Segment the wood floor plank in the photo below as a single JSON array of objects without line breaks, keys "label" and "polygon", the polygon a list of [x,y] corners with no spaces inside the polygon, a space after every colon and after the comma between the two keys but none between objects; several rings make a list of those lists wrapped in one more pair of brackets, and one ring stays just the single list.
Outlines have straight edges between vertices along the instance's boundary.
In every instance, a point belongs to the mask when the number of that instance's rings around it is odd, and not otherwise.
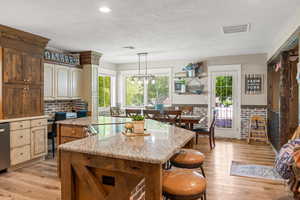
[{"label": "wood floor plank", "polygon": [[[194,147],[204,153],[206,157],[204,167],[207,177],[208,182],[207,195],[207,200],[291,200],[291,194],[287,191],[287,187],[279,182],[269,181],[262,179],[248,178],[244,177],[230,176],[230,169],[232,160],[252,164],[258,164],[272,166],[275,158],[275,154],[269,145],[259,144],[248,144],[242,141],[218,140],[215,149],[211,151],[205,138],[200,138],[199,144]],[[55,160],[46,160],[12,172],[0,174],[0,200],[60,200],[60,182],[57,177],[56,170],[57,165]]]}]

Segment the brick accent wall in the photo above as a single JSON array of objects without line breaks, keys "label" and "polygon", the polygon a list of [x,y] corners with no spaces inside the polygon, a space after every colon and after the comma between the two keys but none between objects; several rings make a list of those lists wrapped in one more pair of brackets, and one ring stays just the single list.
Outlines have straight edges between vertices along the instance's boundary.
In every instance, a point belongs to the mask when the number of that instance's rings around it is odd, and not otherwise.
[{"label": "brick accent wall", "polygon": [[87,108],[87,103],[79,99],[75,99],[77,100],[64,100],[46,101],[44,103],[44,112],[46,115],[53,116],[55,112],[70,112],[74,110],[76,111],[79,110],[86,110]]},{"label": "brick accent wall", "polygon": [[241,138],[244,139],[247,137],[249,131],[250,125],[250,118],[252,115],[256,115],[263,116],[266,120],[267,118],[267,107],[265,106],[244,105],[243,105],[241,107]]}]

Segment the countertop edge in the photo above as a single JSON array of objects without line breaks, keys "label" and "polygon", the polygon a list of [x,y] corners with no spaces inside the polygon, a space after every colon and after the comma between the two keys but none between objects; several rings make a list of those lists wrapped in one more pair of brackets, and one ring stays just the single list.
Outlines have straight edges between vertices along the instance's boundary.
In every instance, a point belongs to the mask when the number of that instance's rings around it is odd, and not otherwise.
[{"label": "countertop edge", "polygon": [[49,115],[41,115],[41,116],[25,117],[19,118],[5,119],[1,119],[0,122],[1,123],[13,122],[20,121],[31,120],[38,119],[49,118]]},{"label": "countertop edge", "polygon": [[[103,153],[92,151],[85,151],[81,149],[72,149],[67,147],[63,147],[63,144],[58,147],[61,151],[73,152],[78,153],[87,154],[91,155],[104,157],[118,159],[122,159],[132,161],[142,162],[146,163],[157,164],[163,164],[167,162],[176,152],[177,151],[186,145],[190,140],[194,138],[194,134],[193,136],[191,132],[191,136],[187,138],[184,142],[173,150],[174,151],[164,159],[160,160],[151,159],[147,160],[143,159],[135,158],[128,156],[115,155]],[[79,140],[83,140],[87,138],[83,138]],[[79,141],[78,139],[77,141]]]}]

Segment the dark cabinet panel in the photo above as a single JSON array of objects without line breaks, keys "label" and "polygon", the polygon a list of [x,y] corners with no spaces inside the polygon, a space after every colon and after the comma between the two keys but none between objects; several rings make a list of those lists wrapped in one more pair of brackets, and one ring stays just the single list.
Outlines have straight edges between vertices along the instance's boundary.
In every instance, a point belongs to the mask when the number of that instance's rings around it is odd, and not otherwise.
[{"label": "dark cabinet panel", "polygon": [[9,84],[5,84],[3,87],[3,95],[4,93],[3,100],[4,104],[3,105],[3,110],[4,118],[12,118],[23,117],[24,115],[24,103],[23,105],[25,90],[25,86],[21,85]]},{"label": "dark cabinet panel", "polygon": [[23,57],[23,69],[24,79],[26,84],[43,84],[43,72],[42,59],[38,57],[32,56],[28,54],[24,54]]},{"label": "dark cabinet panel", "polygon": [[24,97],[24,103],[23,101],[24,107],[24,115],[27,116],[35,116],[42,115],[43,113],[43,91],[41,87],[39,86],[30,86],[26,88],[26,91]]},{"label": "dark cabinet panel", "polygon": [[0,83],[0,118],[9,119],[7,118],[29,117],[43,114],[43,81],[44,76],[43,71],[43,56],[44,50],[49,40],[43,37],[15,29],[1,25],[0,26],[0,63],[2,80],[1,78]]},{"label": "dark cabinet panel", "polygon": [[7,48],[4,48],[3,51],[4,58],[3,65],[3,77],[4,83],[24,83],[24,79],[23,68],[22,63],[23,57],[22,53],[16,50]]}]

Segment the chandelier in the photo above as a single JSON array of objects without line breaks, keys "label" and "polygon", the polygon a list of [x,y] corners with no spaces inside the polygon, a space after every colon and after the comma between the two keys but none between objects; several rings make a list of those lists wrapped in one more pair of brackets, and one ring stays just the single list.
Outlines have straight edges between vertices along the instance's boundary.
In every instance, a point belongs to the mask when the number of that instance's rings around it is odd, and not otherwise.
[{"label": "chandelier", "polygon": [[[155,76],[151,74],[148,74],[148,62],[147,58],[148,54],[147,52],[145,53],[140,53],[136,54],[138,55],[138,74],[134,75],[133,78],[136,79],[140,80],[144,80],[148,81],[155,78]],[[145,72],[143,75],[141,72],[141,61],[143,57],[144,59],[145,68]]]}]

